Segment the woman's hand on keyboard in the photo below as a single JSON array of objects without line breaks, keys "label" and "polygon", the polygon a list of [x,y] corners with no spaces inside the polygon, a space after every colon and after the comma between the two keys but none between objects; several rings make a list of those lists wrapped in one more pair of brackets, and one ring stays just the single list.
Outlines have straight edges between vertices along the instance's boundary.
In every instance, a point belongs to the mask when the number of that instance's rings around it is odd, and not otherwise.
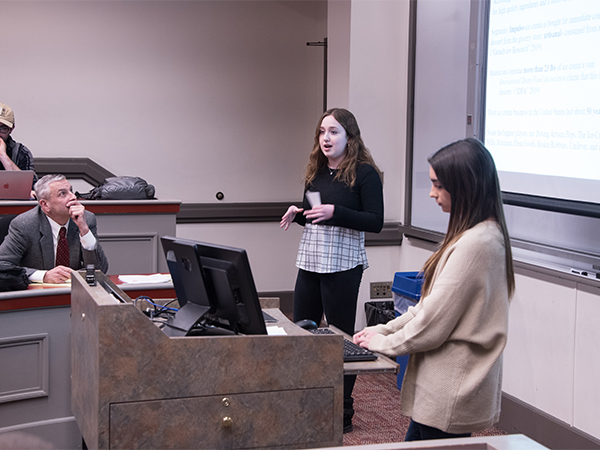
[{"label": "woman's hand on keyboard", "polygon": [[368,349],[369,347],[370,342],[373,336],[374,336],[378,334],[373,331],[367,329],[363,329],[363,330],[357,333],[353,336],[353,339],[354,343],[360,346]]}]

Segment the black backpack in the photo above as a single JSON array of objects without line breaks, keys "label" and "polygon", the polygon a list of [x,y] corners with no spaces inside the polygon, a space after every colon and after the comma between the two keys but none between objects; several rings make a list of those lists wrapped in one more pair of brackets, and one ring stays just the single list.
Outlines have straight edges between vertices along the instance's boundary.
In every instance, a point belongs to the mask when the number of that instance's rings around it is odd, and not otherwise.
[{"label": "black backpack", "polygon": [[154,186],[149,184],[143,179],[139,177],[123,176],[106,178],[100,185],[93,189],[88,193],[81,194],[76,191],[76,197],[86,200],[92,200],[96,199],[107,200],[129,200],[154,199],[155,191]]},{"label": "black backpack", "polygon": [[24,268],[13,265],[4,261],[0,262],[0,291],[2,292],[28,289],[27,288],[29,284],[29,279]]}]

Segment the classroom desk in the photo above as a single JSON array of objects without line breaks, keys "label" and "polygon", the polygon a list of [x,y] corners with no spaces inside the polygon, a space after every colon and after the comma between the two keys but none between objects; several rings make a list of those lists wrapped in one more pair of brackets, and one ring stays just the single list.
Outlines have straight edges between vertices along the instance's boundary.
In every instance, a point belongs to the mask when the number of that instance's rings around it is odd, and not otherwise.
[{"label": "classroom desk", "polygon": [[[12,311],[36,308],[42,308],[66,306],[70,306],[71,302],[71,287],[67,285],[63,285],[53,286],[49,284],[34,284],[29,285],[28,289],[20,291],[0,292],[0,311]],[[158,299],[171,299],[176,297],[175,291],[171,282],[155,284],[154,283],[142,284],[127,284],[123,283],[118,279],[118,275],[109,275],[109,278],[133,299],[143,295]]]},{"label": "classroom desk", "polygon": [[[96,215],[99,240],[109,261],[109,274],[124,274],[168,272],[168,268],[160,244],[160,237],[167,235],[176,236],[176,216],[180,209],[181,202],[176,200],[158,200],[85,200],[81,202],[87,210],[92,212]],[[37,205],[37,201],[0,201],[0,215],[11,214],[20,214],[31,209]]]},{"label": "classroom desk", "polygon": [[[378,373],[389,373],[398,374],[400,366],[397,362],[380,353],[376,353],[378,356],[377,360],[361,362],[344,362],[344,375],[357,375],[365,373],[371,374]],[[351,336],[334,326],[330,325],[329,327],[337,333],[342,335],[345,339],[352,340]]]},{"label": "classroom desk", "polygon": [[[351,375],[383,373],[390,373],[397,374],[400,368],[399,364],[395,361],[382,354],[378,353],[378,360],[361,362],[344,362],[343,367],[344,375]],[[297,331],[297,327],[278,309],[273,309],[265,308],[263,304],[263,309],[279,322],[267,325],[274,325],[281,326],[285,331],[294,330],[294,333],[300,333],[310,335],[313,334],[306,330]],[[351,340],[351,336],[334,326],[330,325],[329,328],[346,339]]]},{"label": "classroom desk", "polygon": [[[26,291],[0,292],[0,438],[2,433],[27,433],[51,443],[56,448],[81,449],[81,436],[71,409],[71,287],[58,287],[31,285]],[[115,274],[109,278],[117,284],[132,298],[142,295],[148,295],[155,299],[170,299],[176,297],[172,283],[137,285],[123,285]]]}]

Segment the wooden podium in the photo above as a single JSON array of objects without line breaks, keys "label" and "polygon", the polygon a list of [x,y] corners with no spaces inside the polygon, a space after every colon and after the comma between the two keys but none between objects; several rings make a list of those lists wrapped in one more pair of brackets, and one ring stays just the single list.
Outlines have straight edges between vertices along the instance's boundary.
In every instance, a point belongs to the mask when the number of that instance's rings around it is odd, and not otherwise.
[{"label": "wooden podium", "polygon": [[96,278],[110,285],[127,303],[120,303],[100,285],[89,286],[82,271],[72,276],[72,410],[87,447],[91,449],[155,449],[306,448],[340,446],[343,442],[343,377],[342,336],[315,336],[291,323],[277,310],[268,310],[280,320],[276,325],[286,329],[287,336],[211,336],[170,338],[135,306],[128,297],[103,274],[96,272]]}]

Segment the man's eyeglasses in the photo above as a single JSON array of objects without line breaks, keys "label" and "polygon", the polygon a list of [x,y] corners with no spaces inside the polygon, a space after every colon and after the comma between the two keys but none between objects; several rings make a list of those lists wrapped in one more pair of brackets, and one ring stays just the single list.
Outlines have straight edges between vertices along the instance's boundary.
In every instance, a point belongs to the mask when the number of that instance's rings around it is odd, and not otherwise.
[{"label": "man's eyeglasses", "polygon": [[0,125],[0,133],[5,133],[11,130],[12,128],[5,125]]}]

